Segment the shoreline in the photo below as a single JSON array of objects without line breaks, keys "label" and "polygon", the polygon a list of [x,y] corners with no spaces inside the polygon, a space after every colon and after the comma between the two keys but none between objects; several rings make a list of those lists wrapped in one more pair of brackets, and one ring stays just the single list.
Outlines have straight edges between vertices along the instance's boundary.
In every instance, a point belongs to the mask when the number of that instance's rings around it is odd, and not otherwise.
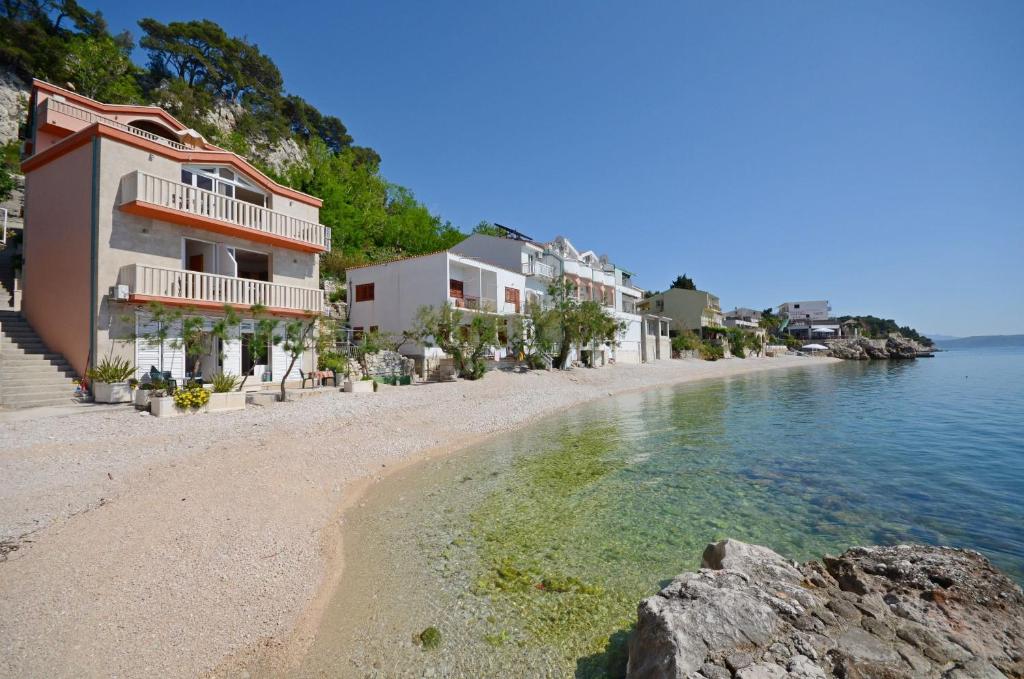
[{"label": "shoreline", "polygon": [[[687,376],[675,380],[610,391],[606,394],[596,394],[589,398],[568,403],[539,415],[533,420],[523,420],[510,428],[470,437],[417,452],[388,467],[386,471],[375,476],[355,479],[345,486],[351,493],[342,503],[330,525],[331,530],[324,556],[325,574],[317,590],[286,639],[245,649],[226,658],[210,673],[209,677],[230,677],[244,671],[251,677],[270,677],[297,670],[308,653],[322,624],[327,607],[339,590],[345,571],[345,516],[353,509],[362,505],[373,487],[406,470],[423,464],[432,459],[451,456],[508,432],[517,430],[533,424],[535,420],[557,416],[576,406],[596,401],[603,396],[620,396],[704,381],[773,370],[806,367],[802,364],[792,365],[760,365],[760,369],[720,375]],[[810,359],[816,362],[831,364],[839,363],[843,360],[823,357]]]},{"label": "shoreline", "polygon": [[[392,388],[368,398],[337,394],[226,416],[159,421],[129,412],[75,416],[57,433],[50,422],[18,422],[0,429],[13,446],[0,454],[0,468],[10,480],[0,517],[1,537],[32,535],[0,567],[0,643],[10,650],[0,671],[5,676],[83,676],[158,672],[166,676],[220,675],[255,664],[284,671],[295,666],[314,637],[323,611],[344,570],[344,514],[390,473],[439,455],[448,455],[491,436],[604,396],[754,372],[835,364],[835,359],[786,358],[719,361],[673,361],[561,373],[489,374],[485,380]],[[66,623],[68,614],[77,616],[73,630]]]}]

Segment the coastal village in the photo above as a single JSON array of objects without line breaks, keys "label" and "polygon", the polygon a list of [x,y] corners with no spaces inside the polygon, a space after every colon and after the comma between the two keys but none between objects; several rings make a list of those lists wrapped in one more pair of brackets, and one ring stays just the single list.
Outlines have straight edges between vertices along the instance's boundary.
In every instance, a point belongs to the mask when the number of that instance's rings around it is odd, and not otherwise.
[{"label": "coastal village", "polygon": [[[0,253],[0,334],[0,407],[9,408],[67,405],[73,400],[133,404],[162,417],[190,410],[226,410],[274,401],[325,389],[359,392],[429,380],[475,379],[496,368],[602,367],[687,359],[836,355],[845,358],[887,358],[886,337],[868,341],[858,320],[836,318],[827,300],[791,301],[763,311],[742,307],[723,312],[718,295],[699,289],[684,275],[665,292],[646,290],[637,284],[644,274],[560,235],[545,241],[501,225],[471,235],[446,250],[347,268],[344,281],[320,278],[319,258],[332,249],[330,229],[317,221],[322,200],[279,184],[241,156],[217,147],[158,107],[105,104],[38,79],[33,83],[22,165],[25,185],[22,228],[8,228],[5,248]],[[897,345],[894,356],[913,357],[928,347]]]},{"label": "coastal village", "polygon": [[[842,283],[822,275],[758,291],[767,269],[750,269],[743,295],[728,294],[726,266],[708,266],[728,239],[742,244],[779,231],[757,221],[790,198],[770,186],[771,204],[749,198],[749,222],[700,252],[679,252],[668,280],[659,282],[654,263],[600,244],[607,231],[500,217],[461,230],[383,174],[377,150],[359,145],[341,120],[285,88],[282,74],[260,47],[206,19],[163,22],[138,16],[139,42],[72,0],[23,0],[0,9],[0,677],[578,677],[644,679],[795,679],[1024,677],[1024,594],[1020,582],[1019,442],[1012,360],[951,352],[928,362],[941,350],[912,327],[845,307]],[[822,142],[788,119],[743,137],[738,116],[714,110],[714,155],[734,165],[721,138],[777,163],[776,154],[749,145],[790,125],[808,145]],[[373,100],[305,46],[298,58],[321,85]],[[760,164],[718,171],[730,181],[754,184]],[[319,33],[287,11],[276,21],[312,41]],[[707,215],[675,210],[663,222],[695,224]],[[772,86],[771,98],[810,101],[806,92]],[[821,81],[823,40],[814,34],[813,77]],[[728,63],[708,52],[720,66],[711,89],[726,91]],[[736,187],[712,183],[716,211]],[[322,7],[323,25],[354,10]],[[800,233],[816,254],[828,234]],[[658,103],[631,72],[644,107]],[[389,7],[389,25],[416,15]],[[871,15],[863,23],[880,36],[887,27]],[[841,188],[858,178],[852,158]],[[596,22],[597,6],[573,12]],[[633,208],[640,193],[615,198]],[[366,52],[378,61],[388,42]]]}]

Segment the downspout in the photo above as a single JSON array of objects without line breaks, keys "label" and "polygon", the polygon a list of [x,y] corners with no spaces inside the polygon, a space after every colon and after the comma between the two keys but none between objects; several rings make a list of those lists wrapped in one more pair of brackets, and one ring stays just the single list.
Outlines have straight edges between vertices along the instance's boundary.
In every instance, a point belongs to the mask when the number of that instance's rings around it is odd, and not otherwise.
[{"label": "downspout", "polygon": [[98,312],[97,305],[98,281],[98,239],[100,172],[100,135],[94,135],[92,142],[92,168],[90,262],[90,324],[89,339],[90,343],[87,363],[87,367],[95,365],[97,347],[98,343],[96,317]]}]

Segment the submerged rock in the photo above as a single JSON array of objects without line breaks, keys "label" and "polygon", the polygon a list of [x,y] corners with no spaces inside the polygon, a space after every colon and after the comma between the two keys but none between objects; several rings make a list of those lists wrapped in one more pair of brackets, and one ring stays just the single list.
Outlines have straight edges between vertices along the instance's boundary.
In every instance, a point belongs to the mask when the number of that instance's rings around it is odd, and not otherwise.
[{"label": "submerged rock", "polygon": [[629,644],[628,679],[715,679],[728,676],[738,679],[784,678],[791,679],[942,677],[1024,677],[1024,592],[976,551],[930,546],[856,547],[837,557],[797,564],[764,547],[727,540],[706,547],[700,572],[680,574],[670,585],[638,606],[638,624]]}]

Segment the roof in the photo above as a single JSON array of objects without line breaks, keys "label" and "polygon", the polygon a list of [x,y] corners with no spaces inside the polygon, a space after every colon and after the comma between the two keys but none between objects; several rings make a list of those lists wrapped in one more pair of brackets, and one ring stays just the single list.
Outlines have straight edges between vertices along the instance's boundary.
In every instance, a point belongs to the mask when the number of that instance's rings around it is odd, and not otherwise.
[{"label": "roof", "polygon": [[[21,163],[22,172],[29,172],[54,160],[97,137],[110,138],[180,162],[222,164],[230,165],[273,193],[319,208],[323,203],[322,199],[283,185],[270,178],[243,157],[233,152],[223,149],[203,140],[203,147],[182,151],[127,133],[111,124],[106,124],[100,120],[70,135],[51,147],[35,153]],[[33,80],[33,88],[62,96],[102,112],[111,113],[134,113],[156,115],[175,127],[177,132],[185,132],[189,129],[160,107],[104,104],[41,80]]]},{"label": "roof", "polygon": [[346,267],[346,271],[369,268],[437,255],[442,253],[446,253],[453,256],[479,263],[516,274],[523,275],[521,271],[517,271],[498,264],[481,259],[481,258],[457,252],[456,247],[443,249],[421,254],[402,257],[396,257],[381,261],[354,266]]}]

